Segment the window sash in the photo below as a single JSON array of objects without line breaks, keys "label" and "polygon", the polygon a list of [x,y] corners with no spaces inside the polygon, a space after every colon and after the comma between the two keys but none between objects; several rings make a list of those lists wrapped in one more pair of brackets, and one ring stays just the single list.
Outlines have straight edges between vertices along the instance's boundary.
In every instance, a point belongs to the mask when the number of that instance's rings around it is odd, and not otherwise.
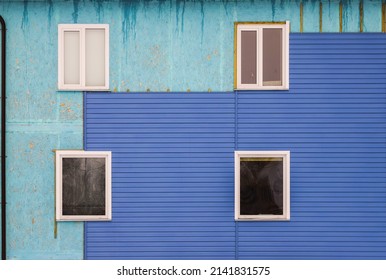
[{"label": "window sash", "polygon": [[[59,24],[58,27],[58,90],[88,90],[103,91],[109,89],[109,24]],[[86,76],[86,58],[87,60],[86,51],[86,34],[88,30],[104,30],[104,57],[100,59],[104,61],[104,80],[102,85],[87,85]],[[65,50],[64,51],[65,40],[64,36],[65,32],[79,32],[80,38],[80,43],[79,50],[80,48],[79,63],[80,81],[76,84],[65,83],[65,60],[64,56]]]},{"label": "window sash", "polygon": [[[288,21],[284,24],[270,24],[248,23],[237,23],[236,26],[236,64],[235,62],[236,69],[235,74],[236,76],[235,89],[246,90],[285,90],[289,88],[289,23]],[[282,70],[281,68],[282,85],[277,86],[275,85],[263,85],[263,29],[282,29]],[[245,84],[241,83],[242,79],[241,74],[241,48],[242,50],[241,33],[244,31],[257,31],[257,54],[256,59],[257,71],[257,84]]]},{"label": "window sash", "polygon": [[[290,151],[235,151],[235,221],[261,221],[290,220]],[[240,215],[240,186],[241,188],[240,179],[240,163],[242,158],[260,158],[264,159],[271,158],[278,158],[282,159],[283,163],[283,215],[263,214],[265,215]]]},{"label": "window sash", "polygon": [[[112,181],[111,176],[112,160],[111,162],[112,153],[109,151],[92,151],[70,150],[55,150],[55,190],[56,212],[56,221],[95,221],[112,220]],[[64,215],[63,212],[63,158],[72,158],[70,159],[78,158],[84,159],[85,158],[101,158],[105,160],[105,213],[102,215]]]}]

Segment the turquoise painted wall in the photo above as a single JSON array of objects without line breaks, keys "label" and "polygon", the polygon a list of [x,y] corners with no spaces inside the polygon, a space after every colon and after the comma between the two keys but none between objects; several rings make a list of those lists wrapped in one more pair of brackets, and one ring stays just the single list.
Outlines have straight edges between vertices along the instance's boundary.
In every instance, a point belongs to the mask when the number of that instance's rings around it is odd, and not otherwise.
[{"label": "turquoise painted wall", "polygon": [[[233,91],[233,22],[238,21],[275,21],[290,20],[292,33],[300,30],[300,1],[219,1],[130,1],[76,0],[72,1],[36,0],[3,0],[0,4],[0,13],[6,21],[8,30],[7,39],[7,107],[7,163],[7,210],[7,256],[11,259],[83,259],[83,222],[63,222],[57,224],[57,237],[54,236],[54,156],[52,149],[77,149],[83,146],[83,101],[81,92],[60,92],[56,91],[57,75],[57,23],[110,23],[110,82],[112,91]],[[381,0],[364,1],[364,32],[381,32]],[[343,1],[343,32],[359,32],[359,1]],[[323,1],[323,32],[339,32],[339,1]],[[304,1],[304,32],[319,32],[319,1]]]}]

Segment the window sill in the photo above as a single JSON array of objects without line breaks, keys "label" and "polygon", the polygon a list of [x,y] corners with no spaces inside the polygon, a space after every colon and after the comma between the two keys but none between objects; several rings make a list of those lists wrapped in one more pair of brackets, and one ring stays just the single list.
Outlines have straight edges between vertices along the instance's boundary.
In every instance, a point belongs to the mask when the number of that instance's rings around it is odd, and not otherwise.
[{"label": "window sill", "polygon": [[281,87],[275,86],[265,86],[263,87],[248,87],[236,88],[233,90],[238,91],[267,91],[265,90],[272,91],[288,91],[289,89],[289,87],[285,86],[279,86]]}]

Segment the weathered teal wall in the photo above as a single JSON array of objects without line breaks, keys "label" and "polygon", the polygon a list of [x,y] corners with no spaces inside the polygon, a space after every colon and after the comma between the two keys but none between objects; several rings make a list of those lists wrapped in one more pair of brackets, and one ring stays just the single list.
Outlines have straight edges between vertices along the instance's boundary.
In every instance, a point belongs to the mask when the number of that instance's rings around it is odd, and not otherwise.
[{"label": "weathered teal wall", "polygon": [[[3,0],[0,4],[0,13],[6,21],[8,31],[7,60],[7,126],[8,158],[7,175],[8,201],[7,256],[11,259],[83,259],[83,223],[67,222],[58,223],[57,238],[54,238],[54,172],[53,149],[71,149],[82,148],[83,134],[82,127],[83,111],[82,93],[77,92],[60,92],[56,91],[57,75],[57,23],[110,23],[110,82],[112,91],[233,91],[233,22],[238,21],[291,21],[291,32],[298,32],[300,28],[300,1],[219,1],[130,1],[76,0],[72,1],[36,0]],[[381,32],[381,0],[364,2],[364,32]],[[343,1],[343,32],[359,32],[359,1]],[[303,32],[319,32],[319,1],[303,1]],[[339,32],[339,1],[323,1],[323,32]]]}]

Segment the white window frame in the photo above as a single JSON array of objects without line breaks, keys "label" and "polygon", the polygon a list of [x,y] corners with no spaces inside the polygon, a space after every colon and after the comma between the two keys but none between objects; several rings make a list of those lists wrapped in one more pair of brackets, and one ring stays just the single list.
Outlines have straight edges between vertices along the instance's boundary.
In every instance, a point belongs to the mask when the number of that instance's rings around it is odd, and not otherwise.
[{"label": "white window frame", "polygon": [[[55,190],[56,194],[56,221],[95,221],[112,220],[112,208],[111,167],[111,151],[93,151],[71,150],[55,150],[55,176],[56,186]],[[62,173],[62,158],[105,158],[105,215],[63,215],[63,207],[62,194],[63,190]]]},{"label": "white window frame", "polygon": [[[235,154],[235,221],[286,221],[290,220],[290,151],[235,151],[234,156]],[[283,215],[241,215],[240,212],[240,162],[241,158],[277,158],[282,158],[283,162]]]},{"label": "white window frame", "polygon": [[[109,90],[109,24],[59,24],[58,27],[58,90],[69,91],[74,91],[78,90],[85,91],[104,91]],[[85,37],[86,29],[104,29],[105,33],[105,69],[104,86],[86,86],[86,80],[85,63],[86,59],[85,48]],[[79,64],[80,70],[80,84],[64,84],[64,32],[74,31],[79,32],[80,36],[80,66]]]},{"label": "white window frame", "polygon": [[[289,34],[290,28],[289,21],[285,22],[277,23],[235,23],[235,46],[236,50],[235,61],[235,90],[289,90]],[[282,53],[282,85],[278,86],[263,86],[263,29],[268,28],[282,29],[282,46],[283,44]],[[257,84],[241,84],[241,31],[252,30],[257,31],[257,54],[256,58],[257,72]]]}]

